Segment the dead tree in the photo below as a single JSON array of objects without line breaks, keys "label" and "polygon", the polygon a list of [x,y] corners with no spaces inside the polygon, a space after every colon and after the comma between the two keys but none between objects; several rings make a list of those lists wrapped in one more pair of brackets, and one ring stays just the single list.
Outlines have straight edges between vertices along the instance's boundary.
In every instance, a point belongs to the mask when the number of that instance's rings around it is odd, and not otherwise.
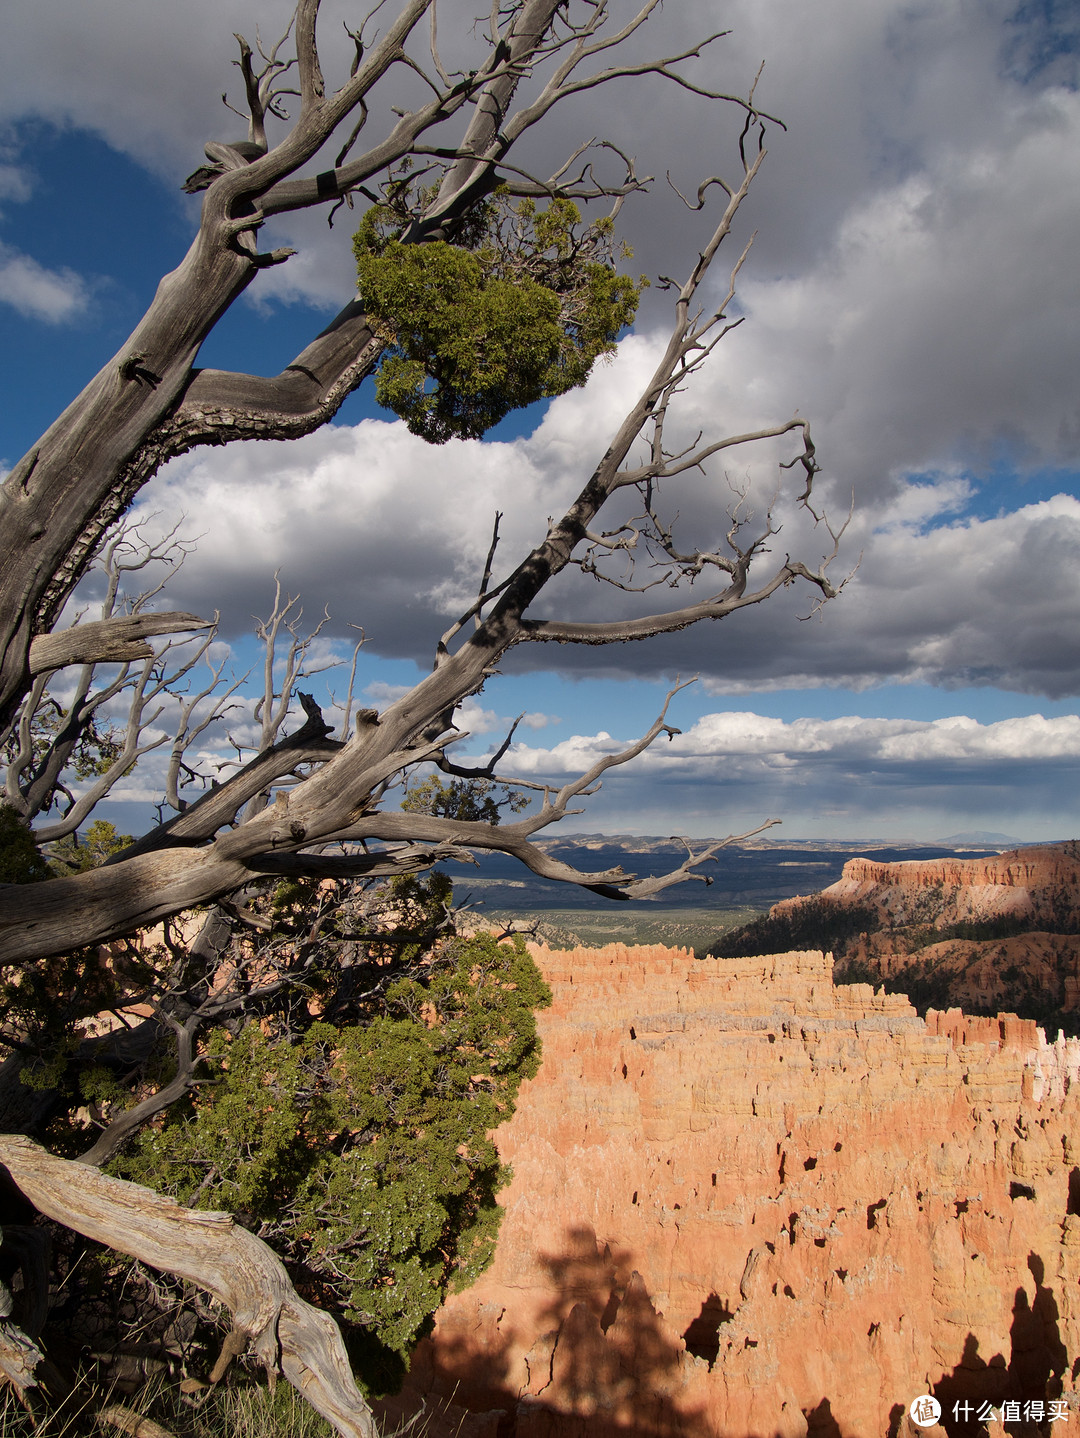
[{"label": "dead tree", "polygon": [[[218,626],[189,613],[155,612],[149,607],[184,560],[189,547],[172,532],[151,543],[134,527],[122,524],[105,539],[97,566],[104,581],[100,618],[36,640],[31,648],[32,686],[0,740],[0,752],[5,764],[5,801],[28,826],[44,815],[33,831],[37,844],[49,844],[75,834],[96,807],[145,755],[168,744],[170,755],[165,782],[165,803],[177,812],[187,806],[180,794],[187,779],[207,787],[210,779],[185,765],[185,753],[229,708],[242,679],[225,680],[223,661],[215,664],[210,656]],[[124,592],[129,579],[153,566],[163,569],[163,578],[136,595]],[[177,634],[155,649],[146,638]],[[72,775],[86,785],[76,794],[70,786]]]},{"label": "dead tree", "polygon": [[[295,57],[285,65],[273,50],[258,71],[249,46],[241,44],[250,140],[207,147],[214,163],[190,177],[189,187],[207,190],[198,235],[180,266],[162,280],[152,305],[129,339],[11,472],[4,485],[3,525],[9,551],[0,580],[0,724],[7,722],[29,683],[33,640],[48,632],[104,533],[163,461],[197,447],[249,438],[294,438],[324,425],[376,365],[385,345],[358,302],[351,302],[280,375],[270,378],[194,368],[197,351],[217,322],[264,268],[288,261],[289,251],[258,252],[257,231],[273,216],[373,194],[371,187],[411,156],[442,172],[436,191],[411,218],[407,243],[452,237],[463,218],[500,183],[521,195],[591,198],[629,193],[641,185],[631,171],[620,185],[601,185],[587,164],[575,179],[564,166],[548,181],[505,169],[514,144],[566,97],[625,76],[655,72],[687,85],[675,67],[710,42],[647,64],[595,68],[598,57],[641,28],[660,1],[649,0],[617,35],[601,35],[608,4],[587,4],[576,23],[568,17],[566,0],[521,0],[492,8],[486,42],[474,69],[454,77],[444,70],[437,47],[434,0],[401,0],[384,32],[369,40],[366,23],[352,35],[355,52],[350,78],[334,93],[325,89],[316,34],[319,0],[300,0],[294,19]],[[369,116],[369,104],[403,69],[423,75],[431,98],[400,117],[370,149],[353,155]],[[300,111],[280,143],[268,145],[266,119],[283,115],[283,94],[297,95]],[[431,21],[430,62],[423,67],[406,48],[425,19]],[[350,125],[332,168],[310,176],[301,172]],[[538,95],[514,109],[520,81],[546,76]]]},{"label": "dead tree", "polygon": [[[47,897],[28,885],[6,894],[0,915],[0,960],[16,964],[115,937],[235,890],[260,874],[376,875],[406,872],[468,846],[513,854],[535,872],[626,899],[656,888],[617,871],[583,873],[541,851],[530,837],[560,819],[606,768],[629,759],[665,729],[661,718],[642,742],[556,793],[547,791],[537,812],[500,827],[384,810],[382,800],[404,770],[427,761],[447,766],[456,707],[480,690],[509,648],[528,642],[609,644],[667,633],[756,604],[801,578],[826,599],[836,593],[826,573],[839,536],[828,530],[823,558],[812,567],[789,556],[758,577],[774,531],[773,518],[731,520],[722,551],[679,548],[655,509],[660,490],[726,451],[791,434],[799,446],[785,466],[800,475],[799,505],[810,511],[816,462],[808,422],[798,417],[754,432],[704,439],[673,454],[664,437],[673,403],[734,323],[727,315],[741,256],[722,305],[701,309],[701,288],[763,161],[765,124],[749,97],[739,144],[740,174],[730,184],[714,176],[728,203],[676,297],[670,339],[655,372],[630,407],[571,507],[501,583],[485,575],[476,602],[438,641],[433,673],[378,715],[362,712],[349,742],[336,741],[314,707],[301,728],[95,872],[51,883]],[[61,488],[49,507],[57,519],[3,571],[2,587],[44,546],[52,546],[35,620],[24,603],[15,630],[45,623],[70,588],[104,526],[163,458],[199,443],[302,432],[324,421],[383,349],[356,302],[277,380],[191,371],[192,315],[209,325],[265,260],[247,241],[269,214],[350,193],[407,152],[430,154],[425,131],[471,100],[476,111],[464,139],[445,160],[442,183],[409,227],[411,242],[442,235],[496,182],[508,145],[564,96],[613,78],[650,69],[675,79],[678,57],[577,77],[586,60],[636,30],[656,7],[653,0],[615,37],[595,38],[607,7],[594,5],[580,25],[562,34],[561,5],[533,0],[512,6],[482,67],[454,85],[431,81],[439,99],[402,118],[378,151],[310,181],[287,178],[345,116],[362,109],[365,87],[404,57],[404,42],[427,6],[411,0],[373,51],[360,57],[353,77],[336,96],[324,95],[314,43],[315,3],[301,3],[296,16],[302,111],[289,136],[266,154],[210,177],[201,233],[180,269],[166,278],[128,356],[101,373],[8,480],[8,505],[26,518]],[[533,618],[529,611],[550,581],[572,564],[602,577],[604,557],[631,558],[646,550],[661,560],[667,585],[715,574],[721,588],[667,612],[595,623]],[[641,493],[644,514],[609,534],[601,529],[604,507],[625,489]],[[546,62],[555,68],[538,98],[517,112],[508,107],[519,78]],[[333,376],[320,382],[318,403],[299,409],[286,398],[332,362]],[[399,847],[327,856],[325,846],[369,842]],[[591,174],[585,186],[549,182],[538,187],[557,194],[597,193]],[[248,93],[257,138],[264,109],[253,80]],[[94,465],[69,463],[75,442],[93,451]],[[277,801],[254,815],[250,802],[272,789]],[[110,459],[120,434],[130,437],[128,456]],[[25,662],[10,691],[19,699],[27,681]]]},{"label": "dead tree", "polygon": [[[450,759],[457,707],[482,688],[511,648],[536,643],[606,645],[670,633],[762,603],[780,589],[803,581],[820,602],[836,595],[827,571],[841,537],[812,506],[816,459],[808,422],[797,417],[745,433],[672,439],[678,398],[737,320],[728,318],[740,256],[721,304],[705,303],[705,282],[764,159],[765,117],[753,100],[701,89],[678,69],[715,39],[651,62],[612,64],[608,53],[635,34],[660,6],[652,0],[611,34],[607,0],[517,0],[493,5],[474,69],[450,75],[439,58],[434,0],[398,0],[392,19],[379,6],[356,33],[350,78],[334,93],[324,85],[316,35],[319,0],[299,0],[290,61],[240,45],[250,134],[244,143],[206,145],[208,161],[187,183],[206,194],[197,238],[130,338],[6,479],[0,521],[8,551],[0,571],[0,725],[12,722],[33,691],[34,674],[78,663],[145,657],[145,637],[193,626],[192,616],[120,615],[53,634],[59,613],[110,528],[162,463],[197,446],[304,435],[331,419],[345,396],[374,371],[391,337],[355,299],[281,374],[270,379],[194,368],[200,344],[261,269],[287,261],[290,251],[259,252],[256,235],[265,221],[290,210],[397,196],[402,160],[425,166],[426,184],[404,202],[403,243],[456,242],[494,188],[534,199],[621,200],[643,186],[630,163],[617,183],[602,183],[581,151],[548,178],[528,175],[509,160],[511,148],[563,98],[648,72],[741,108],[735,175],[705,181],[693,209],[702,209],[707,188],[721,189],[727,199],[685,281],[675,285],[671,332],[657,366],[613,433],[595,447],[574,502],[496,582],[494,540],[475,601],[436,643],[432,673],[381,712],[360,710],[351,733],[338,739],[312,700],[300,728],[283,735],[284,716],[264,709],[265,750],[92,873],[0,889],[0,964],[16,967],[110,940],[243,889],[262,876],[361,878],[409,874],[471,849],[512,854],[534,872],[626,900],[688,876],[714,849],[695,854],[663,880],[576,870],[532,842],[536,833],[561,820],[610,768],[627,762],[670,729],[663,713],[637,743],[558,789],[541,787],[535,811],[501,825],[387,807],[404,774],[427,763],[455,775],[499,781],[498,760],[471,771]],[[287,1285],[272,1255],[222,1221],[171,1209],[157,1195],[109,1180],[82,1164],[77,1182],[65,1176],[71,1166],[12,1138],[0,1140],[0,1159],[31,1201],[66,1224],[206,1284],[235,1309],[237,1329],[294,1380],[344,1434],[374,1434],[370,1413],[341,1366],[342,1354]],[[796,481],[790,500],[820,526],[824,539],[812,562],[773,552],[774,512],[729,514],[720,543],[677,541],[660,503],[691,472],[711,473],[718,455],[792,439],[778,478]],[[553,580],[573,566],[628,593],[662,583],[680,592],[672,609],[611,617],[606,623],[536,615],[535,606]],[[402,70],[421,73],[429,95],[357,156],[374,101]],[[278,144],[269,144],[267,118],[282,119],[285,94],[297,96],[297,115]],[[306,170],[329,142],[341,143],[332,166],[312,175]],[[430,21],[425,64],[417,60],[419,26]],[[608,518],[627,495],[637,516]],[[384,31],[367,35],[376,11]]]}]

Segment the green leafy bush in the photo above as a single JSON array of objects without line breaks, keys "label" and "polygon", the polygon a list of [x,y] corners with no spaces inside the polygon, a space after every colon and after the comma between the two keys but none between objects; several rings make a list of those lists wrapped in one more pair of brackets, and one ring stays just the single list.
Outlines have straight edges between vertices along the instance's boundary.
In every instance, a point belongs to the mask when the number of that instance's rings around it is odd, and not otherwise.
[{"label": "green leafy bush", "polygon": [[458,245],[439,240],[415,245],[400,242],[406,223],[400,206],[375,205],[366,213],[354,240],[360,290],[367,313],[389,345],[376,378],[376,398],[431,443],[442,443],[453,437],[478,437],[513,410],[584,384],[597,357],[614,352],[617,334],[633,320],[644,280],[615,273],[611,220],[602,218],[582,230],[580,212],[570,200],[555,199],[542,211],[529,199],[513,205],[498,195],[473,216]]},{"label": "green leafy bush", "polygon": [[227,1209],[279,1251],[316,1300],[366,1331],[356,1353],[369,1386],[395,1386],[408,1354],[453,1282],[470,1283],[490,1261],[500,1216],[494,1197],[508,1178],[489,1132],[511,1114],[520,1082],[538,1070],[539,1050],[534,1010],[550,1001],[549,991],[520,939],[503,944],[486,934],[470,940],[449,939],[411,973],[389,982],[369,1012],[346,1024],[314,1018],[302,1033],[264,1019],[213,1032],[205,1056],[206,1083],[114,1161],[111,1170],[200,1208]]}]

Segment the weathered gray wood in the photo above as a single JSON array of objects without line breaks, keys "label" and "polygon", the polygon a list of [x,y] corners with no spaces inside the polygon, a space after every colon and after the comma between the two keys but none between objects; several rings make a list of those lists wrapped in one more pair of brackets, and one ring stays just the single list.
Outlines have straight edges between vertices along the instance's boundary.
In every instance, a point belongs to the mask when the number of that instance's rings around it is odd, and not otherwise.
[{"label": "weathered gray wood", "polygon": [[[256,163],[225,172],[206,192],[199,234],[179,267],[162,280],[150,308],[128,340],[5,480],[0,496],[0,526],[8,550],[0,570],[0,727],[9,722],[29,682],[28,650],[34,637],[49,627],[91,558],[98,539],[164,461],[200,443],[225,443],[237,438],[292,437],[307,410],[310,429],[329,420],[347,393],[366,375],[381,349],[353,314],[325,347],[322,369],[287,370],[277,385],[263,381],[264,410],[245,427],[247,405],[234,406],[207,386],[183,415],[179,412],[198,373],[193,365],[199,348],[216,323],[265,265],[287,259],[287,252],[259,255],[253,237],[261,222],[262,200],[314,155],[391,66],[402,61],[404,43],[433,0],[402,0],[398,14],[342,89],[328,98],[310,87],[287,138]],[[313,181],[299,205],[323,205],[354,183],[377,173],[409,152],[419,135],[466,103],[468,91],[436,98],[401,119],[388,139],[350,164],[334,185]],[[319,0],[299,0],[296,30],[313,38]],[[283,390],[290,391],[284,414],[274,411]],[[296,198],[288,195],[277,208],[296,208]]]},{"label": "weathered gray wood", "polygon": [[[670,65],[701,52],[701,44],[667,59],[578,73],[613,43],[599,35],[603,8],[554,35],[561,0],[522,0],[492,15],[498,38],[467,78],[433,86],[434,98],[407,112],[370,151],[313,180],[294,178],[380,77],[404,59],[403,46],[432,0],[399,0],[398,14],[337,93],[325,94],[315,40],[318,0],[299,0],[295,33],[301,92],[300,112],[284,140],[263,154],[259,145],[209,177],[199,235],[179,268],[164,279],[140,328],[4,483],[2,516],[14,558],[0,569],[0,714],[25,691],[31,633],[48,623],[78,577],[103,528],[163,460],[199,444],[299,434],[324,422],[378,358],[381,346],[354,302],[281,375],[271,379],[193,370],[197,346],[270,256],[257,254],[253,235],[266,216],[340,196],[424,145],[424,133],[474,102],[465,140],[450,156],[441,183],[405,236],[416,243],[441,236],[467,208],[488,193],[508,148],[562,98],[620,75],[664,74],[683,82]],[[669,534],[654,525],[653,540],[689,580],[710,566],[723,576],[720,592],[668,613],[596,624],[533,618],[529,609],[582,545],[604,546],[592,525],[618,490],[676,477],[723,449],[796,431],[802,438],[807,500],[815,464],[807,424],[799,420],[702,444],[675,456],[664,450],[663,427],[668,406],[728,326],[723,309],[700,310],[700,288],[760,166],[764,151],[749,156],[743,132],[743,176],[678,298],[668,348],[569,509],[500,587],[469,611],[477,629],[464,641],[460,620],[439,643],[435,671],[341,746],[304,727],[99,871],[51,883],[48,898],[17,885],[1,896],[0,959],[18,963],[128,933],[182,908],[205,903],[295,860],[294,871],[315,872],[313,849],[339,841],[391,837],[375,810],[401,771],[425,760],[441,762],[457,705],[480,690],[507,650],[524,641],[611,643],[663,633],[763,602],[777,589],[803,577],[826,597],[834,592],[823,574],[788,558],[754,587],[748,582],[751,562],[766,550],[772,524],[742,547],[729,535],[733,556],[677,552]],[[566,799],[586,791],[585,779],[528,821],[499,828],[473,824],[437,832],[419,815],[392,831],[406,846],[367,872],[414,872],[417,844],[467,843],[512,853],[537,872],[556,877],[552,861],[528,841],[533,833],[566,813]],[[561,865],[556,876],[624,898],[635,892],[619,873],[586,874]],[[510,101],[539,49],[549,64],[546,83],[514,111]],[[269,814],[240,810],[289,775],[299,779]],[[618,36],[632,35],[657,7],[647,0]],[[625,470],[632,448],[642,440],[649,459]],[[624,186],[592,192],[621,196],[640,185],[631,171]]]},{"label": "weathered gray wood", "polygon": [[[457,708],[482,687],[509,649],[521,642],[611,643],[661,634],[763,602],[779,588],[803,578],[825,599],[836,593],[825,574],[785,557],[751,585],[749,571],[776,531],[768,513],[749,539],[733,520],[724,553],[681,552],[651,507],[655,486],[696,468],[723,449],[796,432],[808,506],[815,464],[808,426],[801,419],[672,451],[663,438],[667,409],[730,326],[723,309],[702,305],[702,284],[762,162],[760,116],[747,99],[741,177],[677,299],[666,352],[597,458],[576,499],[502,583],[484,592],[439,642],[434,671],[379,715],[368,715],[347,743],[335,742],[312,704],[304,727],[218,787],[97,871],[41,884],[9,885],[0,890],[0,963],[23,964],[117,937],[241,888],[258,874],[408,873],[461,845],[510,853],[538,874],[592,887],[613,898],[646,895],[691,872],[715,845],[660,879],[636,880],[618,868],[594,874],[576,870],[531,842],[536,832],[574,812],[569,803],[670,729],[661,715],[644,738],[558,789],[545,789],[537,812],[502,826],[378,810],[403,771],[428,760],[463,774],[444,757]],[[279,375],[268,379],[193,368],[200,345],[263,267],[286,260],[288,251],[259,254],[255,237],[265,218],[376,187],[406,155],[446,160],[441,181],[403,237],[412,244],[454,236],[456,223],[493,189],[508,149],[563,98],[616,77],[654,73],[685,81],[670,66],[701,51],[701,45],[662,60],[609,67],[609,46],[630,36],[658,9],[658,0],[644,0],[616,38],[599,36],[607,7],[588,3],[576,22],[564,0],[513,0],[490,10],[494,34],[475,71],[448,79],[436,57],[424,103],[404,112],[372,149],[317,176],[301,173],[341,125],[367,112],[366,95],[395,65],[418,63],[403,48],[435,0],[398,0],[338,91],[326,94],[315,41],[319,0],[299,0],[294,21],[300,110],[281,143],[211,147],[199,234],[132,336],[0,486],[0,528],[9,551],[0,571],[0,731],[16,712],[33,676],[67,663],[148,657],[150,629],[91,633],[93,625],[44,638],[107,528],[162,463],[199,445],[302,435],[324,424],[377,362],[384,345],[355,301]],[[376,1438],[375,1422],[353,1380],[336,1324],[300,1299],[274,1253],[224,1214],[193,1213],[144,1188],[109,1178],[88,1164],[55,1158],[24,1137],[0,1137],[0,1161],[38,1210],[83,1234],[199,1284],[226,1304],[259,1358],[284,1373],[345,1438]],[[713,575],[718,591],[667,613],[598,624],[535,617],[532,609],[552,580],[574,563],[600,577],[594,555],[631,548],[595,521],[618,490],[636,486],[646,507],[645,541],[679,580]],[[623,187],[558,186],[569,197],[623,196],[640,187],[629,162]],[[325,851],[336,841],[398,844],[352,857]],[[526,176],[518,194],[549,195],[552,185]],[[527,102],[512,108],[518,82],[535,77]],[[450,136],[426,133],[457,116]],[[180,1052],[179,1088],[191,1064]]]},{"label": "weathered gray wood", "polygon": [[30,673],[34,676],[78,664],[134,662],[153,657],[154,650],[144,639],[169,634],[191,632],[212,627],[212,622],[186,612],[172,611],[159,613],[140,613],[80,624],[68,629],[37,636],[31,643],[29,654]]},{"label": "weathered gray wood", "polygon": [[111,1427],[133,1438],[174,1438],[173,1434],[153,1420],[144,1417],[125,1405],[112,1404],[96,1413],[96,1421],[101,1428]]},{"label": "weathered gray wood", "polygon": [[270,1371],[280,1371],[344,1438],[378,1438],[377,1423],[354,1380],[339,1330],[331,1318],[300,1299],[278,1257],[256,1237],[237,1225],[229,1214],[192,1211],[144,1187],[109,1177],[82,1163],[57,1158],[24,1137],[0,1136],[0,1160],[19,1189],[40,1212],[89,1238],[199,1285],[231,1310],[235,1328],[244,1333],[253,1352]]},{"label": "weathered gray wood", "polygon": [[18,1326],[4,1317],[0,1317],[0,1379],[6,1380],[14,1389],[21,1402],[25,1405],[27,1389],[38,1386],[34,1371],[44,1356],[40,1350]]}]

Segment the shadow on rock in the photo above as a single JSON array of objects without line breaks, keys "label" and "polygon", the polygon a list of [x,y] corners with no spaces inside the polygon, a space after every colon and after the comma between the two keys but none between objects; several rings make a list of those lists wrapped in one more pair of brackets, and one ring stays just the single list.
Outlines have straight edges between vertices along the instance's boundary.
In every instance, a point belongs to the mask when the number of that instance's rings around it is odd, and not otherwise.
[{"label": "shadow on rock", "polygon": [[[1023,1286],[1015,1290],[1010,1327],[1010,1351],[1008,1359],[998,1353],[985,1360],[979,1353],[977,1339],[969,1333],[960,1363],[935,1386],[934,1393],[943,1406],[941,1422],[949,1438],[985,1438],[989,1432],[1000,1433],[1002,1428],[1014,1438],[1035,1438],[1046,1430],[1047,1425],[1025,1417],[1033,1400],[1047,1405],[1063,1393],[1062,1376],[1068,1370],[1068,1355],[1059,1332],[1060,1311],[1052,1289],[1045,1282],[1045,1266],[1041,1257],[1032,1251],[1026,1260],[1036,1288],[1033,1300]],[[1021,1417],[1000,1422],[1006,1402],[1016,1404]],[[979,1416],[987,1404],[997,1412],[997,1424]]]},{"label": "shadow on rock", "polygon": [[628,1253],[599,1245],[591,1228],[569,1229],[558,1252],[539,1255],[529,1285],[523,1288],[520,1322],[508,1308],[480,1302],[459,1317],[452,1307],[440,1320],[438,1351],[428,1340],[417,1349],[401,1411],[422,1392],[429,1402],[450,1402],[455,1408],[431,1430],[434,1438],[460,1433],[460,1438],[697,1438],[704,1432],[702,1410],[687,1398],[686,1385],[696,1366],[680,1339],[668,1334]]}]

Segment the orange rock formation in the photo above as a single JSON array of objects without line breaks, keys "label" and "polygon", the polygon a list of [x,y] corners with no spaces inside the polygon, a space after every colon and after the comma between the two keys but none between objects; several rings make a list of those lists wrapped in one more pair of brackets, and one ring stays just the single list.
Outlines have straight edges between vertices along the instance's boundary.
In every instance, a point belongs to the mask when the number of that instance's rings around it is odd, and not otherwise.
[{"label": "orange rock formation", "polygon": [[869,1438],[912,1431],[904,1411],[917,1394],[935,1392],[950,1414],[956,1399],[1065,1398],[1074,1426],[1080,1370],[1080,1041],[1049,1043],[1032,1022],[967,1018],[955,1010],[920,1020],[906,1000],[860,985],[833,987],[831,958],[807,952],[756,959],[695,961],[686,951],[615,946],[600,950],[535,951],[555,998],[541,1017],[545,1060],[497,1140],[514,1173],[495,1262],[475,1287],[448,1300],[414,1359],[410,1389],[466,1407],[461,1438],[700,1438],[806,1434]]},{"label": "orange rock formation", "polygon": [[[1007,917],[1029,920],[1031,929],[1038,929],[1044,921],[1075,914],[1080,886],[1080,845],[1075,842],[1020,849],[983,859],[943,859],[887,863],[859,857],[846,861],[840,881],[821,891],[821,898],[875,908],[887,923],[896,926],[929,922],[937,926]],[[796,897],[774,906],[774,913],[806,901]]]},{"label": "orange rock formation", "polygon": [[[1080,935],[1028,932],[997,940],[949,939],[912,949],[904,930],[866,935],[849,943],[838,971],[842,983],[844,970],[853,963],[865,978],[867,969],[876,982],[884,982],[894,989],[904,989],[918,974],[933,973],[947,992],[947,1002],[986,1013],[1005,1007],[1026,1008],[1034,1002],[1041,1014],[1051,1007],[1063,1020],[1080,1012]],[[1053,1032],[1057,1025],[1050,1019],[1045,1026]]]},{"label": "orange rock formation", "polygon": [[[813,896],[783,900],[770,910],[770,918],[790,921],[802,907],[860,910],[868,931],[834,941],[839,976],[849,974],[910,992],[922,1008],[927,1001],[959,1005],[986,1013],[1014,1007],[1042,1018],[1048,1014],[1073,1015],[1080,1009],[1080,844],[1070,843],[1021,849],[987,859],[945,859],[888,863],[856,857],[845,864],[841,880]],[[964,932],[964,926],[982,926],[982,936]],[[941,941],[929,943],[930,930],[942,931]]]}]

